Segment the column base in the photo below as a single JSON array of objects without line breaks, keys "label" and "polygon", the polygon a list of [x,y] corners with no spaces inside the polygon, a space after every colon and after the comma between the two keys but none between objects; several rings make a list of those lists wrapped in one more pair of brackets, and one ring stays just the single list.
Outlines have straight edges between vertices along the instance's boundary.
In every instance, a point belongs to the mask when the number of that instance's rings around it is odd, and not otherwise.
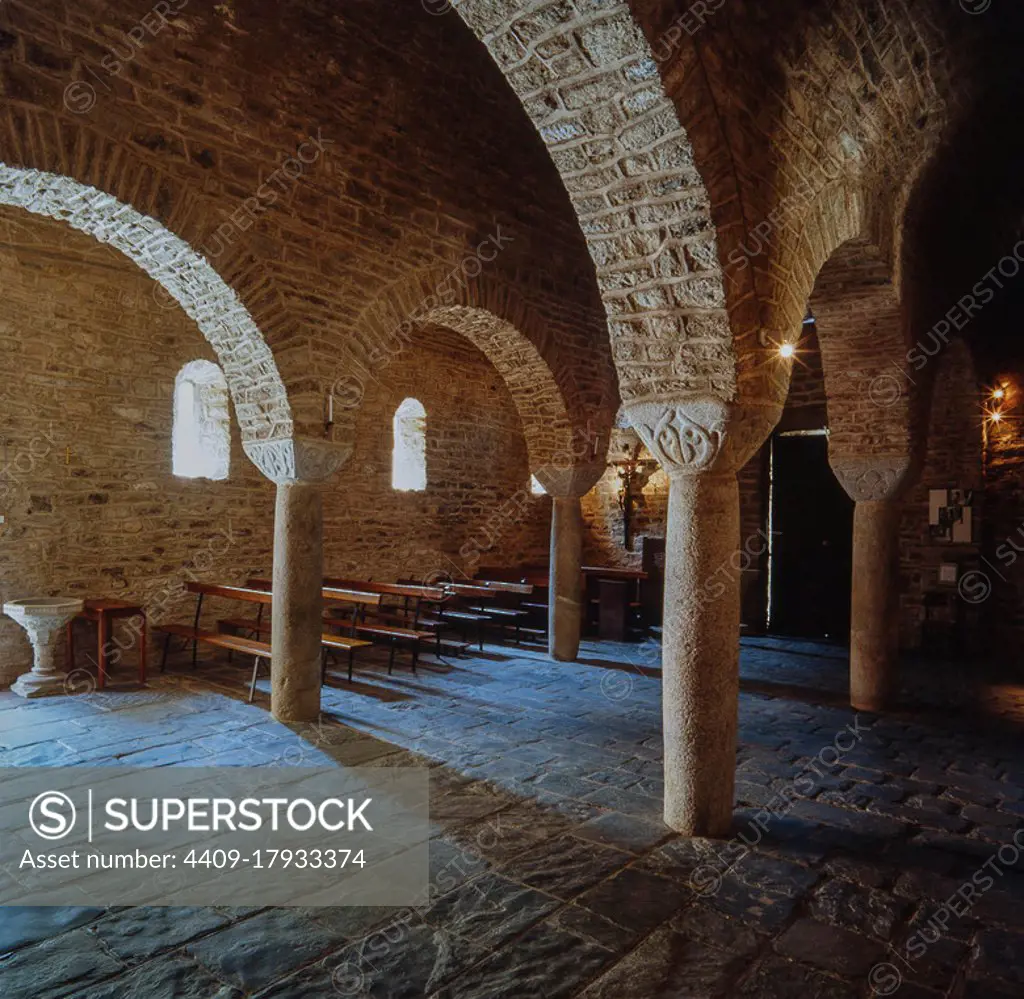
[{"label": "column base", "polygon": [[11,692],[24,698],[34,698],[67,694],[66,684],[67,674],[62,672],[42,675],[30,671],[18,677],[16,681],[10,687]]}]

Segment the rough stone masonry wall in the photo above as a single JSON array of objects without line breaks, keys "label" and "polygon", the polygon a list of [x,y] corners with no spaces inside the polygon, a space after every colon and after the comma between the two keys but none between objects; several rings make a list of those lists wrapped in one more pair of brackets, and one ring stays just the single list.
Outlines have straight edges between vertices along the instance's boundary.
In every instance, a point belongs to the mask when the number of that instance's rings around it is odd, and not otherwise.
[{"label": "rough stone masonry wall", "polygon": [[[0,600],[36,595],[106,596],[143,601],[157,620],[189,620],[193,601],[183,595],[188,578],[236,583],[271,570],[274,488],[244,456],[233,420],[230,476],[226,481],[186,480],[171,475],[172,392],[176,375],[185,362],[214,356],[193,322],[161,295],[153,282],[120,255],[63,225],[6,208],[0,211],[0,288],[0,347],[5,359],[0,391],[0,528]],[[430,571],[442,551],[455,562],[470,533],[490,527],[502,560],[535,559],[546,550],[549,500],[532,497],[517,518],[507,517],[508,503],[529,481],[525,439],[509,394],[494,367],[452,334],[435,328],[421,332],[360,411],[355,456],[325,493],[326,563],[328,569],[374,576]],[[401,495],[390,488],[391,417],[405,395],[420,397],[428,412],[428,491]],[[0,683],[8,683],[31,663],[29,645],[20,627],[0,616]],[[240,606],[214,601],[206,624]],[[80,656],[93,647],[83,629]],[[125,650],[125,664],[134,664],[134,650]]]},{"label": "rough stone masonry wall", "polygon": [[[369,382],[360,412],[353,456],[325,493],[325,566],[333,574],[367,573],[377,578],[424,577],[431,575],[472,576],[477,565],[538,563],[547,560],[550,518],[550,498],[531,494],[526,443],[512,397],[502,378],[484,356],[461,337],[439,326],[420,327],[377,382]],[[419,399],[426,411],[427,486],[424,491],[398,492],[391,489],[392,418],[399,404],[409,396]]]},{"label": "rough stone masonry wall", "polygon": [[[0,383],[0,502],[0,595],[4,600],[43,595],[104,596],[143,601],[155,619],[185,620],[192,601],[184,596],[184,584],[191,576],[237,582],[261,567],[272,542],[273,490],[242,453],[236,421],[233,431],[230,477],[220,482],[175,478],[171,473],[172,400],[175,377],[183,364],[198,358],[214,359],[212,349],[182,310],[154,293],[155,283],[117,253],[59,223],[41,220],[11,208],[0,212],[0,288],[0,352],[4,357],[4,377]],[[9,682],[32,662],[24,632],[7,617],[0,617],[0,683]],[[95,632],[80,650],[95,655]],[[134,650],[125,652],[125,662],[134,663]]]},{"label": "rough stone masonry wall", "polygon": [[606,323],[583,236],[543,144],[487,54],[457,17],[434,17],[418,3],[390,0],[346,5],[343,13],[316,0],[281,5],[270,0],[237,0],[228,4],[170,3],[168,18],[154,17],[152,0],[125,0],[121,3],[11,0],[0,5],[0,89],[7,114],[0,121],[0,161],[52,171],[98,187],[160,221],[198,250],[239,294],[274,352],[300,431],[315,432],[327,387],[346,373],[344,341],[357,342],[364,319],[422,272],[444,275],[481,264],[490,279],[528,303],[533,320],[527,332],[552,369],[576,419],[617,407]]},{"label": "rough stone masonry wall", "polygon": [[[619,501],[620,479],[618,462],[631,455],[640,441],[634,429],[613,429],[609,452],[609,465],[602,477],[582,501],[584,524],[584,561],[590,564],[640,567],[643,536],[663,538],[666,530],[669,482],[668,475],[661,467],[655,467],[643,485],[642,494],[634,505],[631,528],[632,547],[628,551],[624,546],[624,517]],[[650,453],[644,446],[640,452],[641,460],[653,461]]]},{"label": "rough stone masonry wall", "polygon": [[[904,498],[901,522],[900,564],[900,647],[916,650],[925,636],[926,603],[936,603],[935,617],[943,617],[951,611],[962,615],[972,634],[966,636],[970,648],[978,646],[977,622],[950,585],[939,582],[939,565],[957,562],[961,575],[976,570],[984,523],[985,502],[982,492],[982,424],[979,403],[981,397],[970,353],[962,341],[956,340],[932,363],[938,365],[928,424],[928,438],[923,468],[917,482]],[[935,489],[967,489],[975,491],[972,515],[974,522],[974,544],[951,544],[931,539],[928,521],[929,491]]]}]

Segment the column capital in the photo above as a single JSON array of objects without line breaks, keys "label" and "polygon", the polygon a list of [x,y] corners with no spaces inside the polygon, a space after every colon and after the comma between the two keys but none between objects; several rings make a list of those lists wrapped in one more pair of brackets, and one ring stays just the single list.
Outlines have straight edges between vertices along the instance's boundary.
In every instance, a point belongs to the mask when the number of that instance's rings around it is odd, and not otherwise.
[{"label": "column capital", "polygon": [[912,478],[913,460],[909,454],[889,455],[855,455],[833,453],[830,448],[829,462],[839,482],[850,497],[856,502],[876,501],[897,499]]},{"label": "column capital", "polygon": [[737,472],[762,445],[781,416],[781,405],[769,402],[732,403],[710,395],[695,395],[675,400],[631,403],[625,407],[625,413],[646,446],[670,476]]},{"label": "column capital", "polygon": [[279,485],[300,482],[314,483],[326,480],[343,466],[352,453],[353,447],[351,443],[309,438],[292,438],[272,441],[248,441],[242,443],[245,453],[267,478]]},{"label": "column capital", "polygon": [[601,478],[607,467],[607,459],[603,457],[599,460],[569,467],[560,467],[549,465],[536,469],[533,473],[549,495],[555,498],[578,498],[587,494]]}]

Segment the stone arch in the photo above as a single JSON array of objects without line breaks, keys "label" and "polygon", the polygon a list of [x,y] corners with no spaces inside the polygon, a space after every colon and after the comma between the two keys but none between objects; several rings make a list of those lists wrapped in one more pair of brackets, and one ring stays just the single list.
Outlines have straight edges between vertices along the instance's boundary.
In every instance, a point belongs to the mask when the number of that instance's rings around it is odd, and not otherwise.
[{"label": "stone arch", "polygon": [[864,472],[870,479],[882,470],[888,479],[901,479],[907,474],[914,451],[914,411],[919,391],[911,371],[903,311],[890,267],[877,246],[863,236],[848,239],[836,248],[817,275],[809,304],[815,320],[821,355],[830,430],[829,450],[834,470],[852,496],[858,489],[854,480]]},{"label": "stone arch", "polygon": [[497,5],[489,0],[460,0],[454,8],[490,51],[547,145],[572,200],[594,262],[607,315],[622,399],[628,404],[655,403],[698,394],[732,402],[737,395],[737,365],[708,192],[694,162],[690,141],[663,87],[655,58],[627,3],[617,0],[587,6],[543,0],[514,0]]},{"label": "stone arch", "polygon": [[504,379],[515,402],[526,440],[531,470],[551,493],[560,490],[565,473],[592,469],[603,462],[613,408],[607,405],[592,407],[576,393],[571,360],[561,357],[557,344],[522,301],[508,286],[482,278],[452,284],[449,273],[420,273],[367,306],[357,321],[344,363],[345,371],[334,387],[344,403],[359,404],[365,379],[399,356],[416,326],[434,323],[458,333],[480,350]]},{"label": "stone arch", "polygon": [[244,444],[286,440],[292,433],[291,414],[286,391],[272,354],[254,320],[236,294],[200,254],[161,223],[98,189],[62,175],[0,163],[0,203],[62,222],[118,250],[158,283],[155,291],[168,304],[178,303],[195,323],[216,352],[233,400]]}]

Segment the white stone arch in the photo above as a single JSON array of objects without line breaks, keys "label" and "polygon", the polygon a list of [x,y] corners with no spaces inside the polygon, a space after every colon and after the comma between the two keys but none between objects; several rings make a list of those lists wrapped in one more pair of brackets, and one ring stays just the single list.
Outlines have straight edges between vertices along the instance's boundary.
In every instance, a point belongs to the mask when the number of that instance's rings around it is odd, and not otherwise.
[{"label": "white stone arch", "polygon": [[287,393],[269,346],[237,294],[190,245],[152,218],[100,190],[61,175],[0,163],[0,203],[62,222],[117,249],[157,282],[154,292],[158,303],[173,306],[176,302],[197,325],[214,350],[231,393],[244,444],[289,440],[293,427]]},{"label": "white stone arch", "polygon": [[594,264],[607,315],[622,399],[628,406],[700,395],[733,402],[737,394],[737,362],[726,304],[726,294],[708,191],[696,168],[691,143],[662,84],[656,60],[627,3],[620,0],[585,5],[555,0],[453,0],[453,7],[487,47],[543,138],[572,200]]}]

